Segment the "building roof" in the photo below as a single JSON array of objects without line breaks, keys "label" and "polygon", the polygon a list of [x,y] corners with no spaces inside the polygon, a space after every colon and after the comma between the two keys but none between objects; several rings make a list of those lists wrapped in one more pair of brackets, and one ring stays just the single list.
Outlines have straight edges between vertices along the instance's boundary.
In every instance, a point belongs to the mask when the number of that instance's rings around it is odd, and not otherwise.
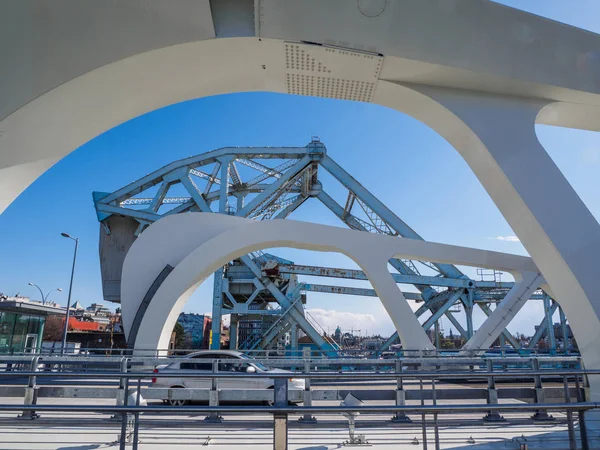
[{"label": "building roof", "polygon": [[65,315],[66,311],[65,309],[26,302],[14,301],[0,301],[0,312],[16,312],[42,316],[57,315]]}]

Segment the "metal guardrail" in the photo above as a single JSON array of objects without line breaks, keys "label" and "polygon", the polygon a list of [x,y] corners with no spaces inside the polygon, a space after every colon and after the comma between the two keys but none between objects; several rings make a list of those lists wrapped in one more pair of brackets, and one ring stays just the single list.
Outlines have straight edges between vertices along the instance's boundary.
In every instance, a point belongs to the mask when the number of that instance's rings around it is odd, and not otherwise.
[{"label": "metal guardrail", "polygon": [[[316,349],[311,349],[309,357],[313,359],[331,359],[333,354],[338,358],[360,358],[377,359],[381,357],[388,357],[392,359],[422,357],[454,357],[458,356],[475,357],[511,357],[558,357],[579,356],[579,352],[573,351],[553,352],[549,350],[527,349],[498,348],[485,350],[479,349],[451,349],[433,350],[415,349],[385,350],[351,349],[333,350],[326,352]],[[175,349],[167,348],[163,349],[137,348],[135,350],[127,348],[85,348],[75,349],[67,348],[65,353],[73,356],[82,355],[128,357],[139,356],[153,356],[157,357],[174,356],[184,356],[190,353],[201,351],[201,349]],[[257,358],[278,359],[299,358],[304,357],[303,349],[293,350],[289,349],[281,351],[274,349],[267,350],[259,349],[242,349],[238,350]],[[60,355],[60,346],[55,349],[49,348],[43,348],[38,352],[25,351],[21,352],[0,352],[0,356],[9,356]]]},{"label": "metal guardrail", "polygon": [[[454,365],[485,366],[488,361],[493,361],[496,366],[531,366],[533,360],[537,359],[542,364],[549,365],[553,364],[562,365],[569,363],[581,365],[581,358],[576,356],[554,356],[532,357],[512,356],[504,357],[496,356],[484,357],[460,355],[462,356],[425,356],[405,358],[381,359],[334,358],[336,359],[306,357],[301,356],[281,358],[266,358],[254,357],[253,360],[275,367],[288,367],[298,365],[303,366],[305,362],[309,361],[312,367],[335,366],[350,368],[361,366],[394,366],[399,359],[405,367],[411,367],[425,365]],[[119,363],[125,356],[134,364],[141,365],[141,363],[158,365],[175,361],[186,358],[186,355],[168,356],[126,356],[108,355],[104,356],[92,355],[66,355],[62,356],[58,354],[47,355],[35,354],[23,354],[19,355],[0,355],[0,363],[30,362],[35,355],[41,357],[44,363],[49,364],[62,362],[78,364],[86,361],[101,364]]]},{"label": "metal guardrail", "polygon": [[[277,450],[287,448],[288,415],[302,414],[302,420],[309,422],[314,421],[314,414],[390,413],[394,422],[409,421],[407,413],[420,415],[425,449],[427,440],[427,417],[432,415],[435,434],[434,446],[439,449],[438,415],[459,413],[466,414],[486,413],[485,420],[501,421],[500,412],[532,412],[534,420],[549,420],[548,411],[564,411],[567,416],[570,449],[577,449],[573,412],[577,414],[582,448],[588,448],[586,428],[582,412],[600,407],[599,403],[585,401],[586,377],[600,375],[600,370],[542,368],[544,364],[552,366],[561,365],[580,367],[579,358],[513,358],[489,359],[485,360],[469,358],[417,358],[409,360],[377,361],[378,365],[393,366],[393,370],[376,372],[312,371],[313,364],[332,365],[332,361],[314,360],[287,360],[286,364],[295,365],[303,370],[293,372],[293,377],[306,379],[305,390],[290,397],[287,380],[290,373],[230,373],[217,371],[219,362],[239,362],[239,359],[213,360],[213,373],[156,373],[135,369],[137,364],[142,367],[157,363],[171,362],[179,358],[111,358],[71,357],[51,358],[52,362],[61,365],[61,372],[47,372],[39,370],[46,360],[38,356],[28,358],[12,356],[0,359],[0,364],[28,364],[21,370],[0,371],[0,379],[16,380],[26,378],[24,405],[0,405],[0,411],[22,411],[21,417],[35,419],[41,411],[71,411],[120,414],[122,422],[120,444],[122,449],[129,442],[137,449],[140,413],[158,413],[180,415],[206,413],[209,421],[220,422],[220,414],[273,414],[274,446]],[[311,389],[311,381],[395,380],[395,405],[383,406],[368,405],[354,406],[313,406],[314,393]],[[36,405],[39,391],[38,379],[54,377],[63,380],[72,379],[119,380],[115,406],[80,405]],[[201,390],[208,393],[209,406],[139,406],[140,394],[151,392],[148,388],[142,391],[142,381],[151,378],[201,378],[211,380],[211,388]],[[274,380],[274,389],[269,392],[262,391],[264,398],[274,401],[274,406],[226,406],[219,404],[223,397],[219,389],[220,379],[266,378]],[[465,378],[476,379],[487,383],[485,405],[466,404],[438,405],[440,390],[436,391],[436,382]],[[533,380],[533,404],[498,404],[497,380],[518,377]],[[547,402],[542,382],[543,378],[563,379],[564,402]],[[408,380],[417,380],[420,385],[419,393],[420,405],[407,405],[404,384]],[[75,366],[83,367],[90,362],[113,365],[118,362],[120,370],[88,370],[68,371]],[[517,361],[529,365],[529,369],[509,368],[510,363]],[[304,401],[304,406],[288,406],[289,399]],[[135,392],[136,405],[127,404],[131,392]],[[333,360],[341,367],[353,360]],[[373,366],[375,360],[363,362],[364,366]],[[424,405],[425,399],[433,400],[433,405]],[[427,393],[423,387],[424,382],[431,386]],[[504,371],[495,371],[496,366],[505,367]],[[132,381],[137,384],[131,388]]]}]

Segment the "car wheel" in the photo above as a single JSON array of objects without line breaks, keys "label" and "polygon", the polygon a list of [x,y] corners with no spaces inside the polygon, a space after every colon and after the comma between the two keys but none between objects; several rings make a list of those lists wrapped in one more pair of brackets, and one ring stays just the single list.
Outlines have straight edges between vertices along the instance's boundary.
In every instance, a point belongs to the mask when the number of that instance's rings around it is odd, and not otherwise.
[{"label": "car wheel", "polygon": [[[166,403],[171,406],[183,406],[187,404],[189,400],[185,400],[181,399],[182,400],[174,399],[165,399]],[[170,389],[180,389],[183,387],[181,386],[174,386]]]}]

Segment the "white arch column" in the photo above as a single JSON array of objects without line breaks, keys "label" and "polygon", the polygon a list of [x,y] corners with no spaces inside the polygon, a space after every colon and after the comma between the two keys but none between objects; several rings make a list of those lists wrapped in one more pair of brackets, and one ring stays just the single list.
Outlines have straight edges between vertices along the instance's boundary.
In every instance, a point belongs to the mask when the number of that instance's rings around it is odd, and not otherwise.
[{"label": "white arch column", "polygon": [[[405,347],[412,350],[433,349],[432,345],[388,271],[387,262],[392,257],[493,268],[509,272],[519,279],[538,271],[530,258],[429,242],[373,234],[309,223],[290,221],[255,221],[222,215],[201,213],[190,213],[167,217],[151,225],[137,240],[128,253],[124,265],[122,287],[122,300],[125,328],[132,322],[131,316],[137,313],[143,294],[152,281],[148,276],[144,284],[139,283],[148,268],[145,262],[155,260],[159,256],[174,262],[169,250],[155,244],[164,238],[187,242],[188,254],[176,262],[175,266],[155,292],[141,320],[135,343],[136,352],[148,349],[165,348],[172,329],[191,289],[225,263],[250,252],[265,248],[284,247],[340,252],[351,258],[364,270],[396,327]],[[185,230],[205,228],[208,224],[213,231],[220,222],[226,231],[197,234],[192,241]],[[155,264],[155,272],[161,266]]]},{"label": "white arch column", "polygon": [[[497,96],[453,89],[446,89],[412,85],[406,86],[384,82],[379,93],[379,102],[394,107],[404,104],[403,110],[432,127],[452,144],[467,162],[537,265],[571,324],[587,368],[600,368],[600,352],[597,345],[600,340],[600,287],[596,271],[597,256],[600,252],[600,226],[537,139],[535,128],[536,119],[542,110],[553,107],[550,103],[505,96]],[[592,400],[600,401],[600,377],[591,377]],[[543,114],[553,113],[546,109]]]}]

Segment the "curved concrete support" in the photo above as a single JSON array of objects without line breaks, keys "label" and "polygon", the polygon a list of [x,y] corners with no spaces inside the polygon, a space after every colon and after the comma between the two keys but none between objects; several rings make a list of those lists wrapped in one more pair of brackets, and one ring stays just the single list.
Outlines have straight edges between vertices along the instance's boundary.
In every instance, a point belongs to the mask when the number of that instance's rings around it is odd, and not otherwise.
[{"label": "curved concrete support", "polygon": [[600,366],[600,353],[596,344],[600,339],[600,290],[595,269],[596,255],[600,254],[600,226],[538,141],[534,127],[538,114],[546,106],[545,102],[461,92],[418,86],[419,91],[427,95],[432,101],[431,107],[437,111],[426,116],[421,113],[419,118],[432,126],[454,146],[465,159],[534,260],[568,318],[587,366],[596,368]]},{"label": "curved concrete support", "polygon": [[128,332],[126,336],[126,341],[129,348],[134,347],[140,325],[148,307],[160,285],[173,269],[171,265],[166,265],[159,275],[150,287],[139,306],[134,316],[130,327],[128,327]]},{"label": "curved concrete support", "polygon": [[[124,122],[148,112],[176,103],[196,98],[232,92],[263,91],[284,92],[280,83],[270,83],[269,76],[257,61],[271,61],[281,53],[282,42],[242,38],[233,38],[193,42],[142,53],[91,71],[55,88],[20,108],[0,122],[0,212],[34,180],[58,160],[94,137]],[[45,164],[36,163],[44,158]]]},{"label": "curved concrete support", "polygon": [[413,85],[401,86],[395,83],[381,83],[374,100],[392,107],[402,103],[405,112],[429,125],[449,141],[458,151],[469,165],[536,263],[559,303],[564,308],[588,367],[600,367],[600,355],[595,344],[600,338],[600,288],[594,272],[594,262],[600,250],[600,226],[588,210],[538,141],[534,127],[537,118],[548,102]]},{"label": "curved concrete support", "polygon": [[[225,222],[218,220],[219,215],[208,214],[200,227],[193,224],[188,224],[190,214],[184,214],[182,219],[174,220],[168,217],[147,228],[134,242],[125,259],[123,266],[121,292],[122,298],[127,298],[122,303],[122,320],[125,334],[129,336],[135,316],[141,305],[144,297],[154,282],[166,266],[176,267],[189,253],[193,248],[223,232],[227,232],[244,224],[243,219],[234,217]],[[172,222],[176,222],[178,226],[169,233],[163,228]]]},{"label": "curved concrete support", "polygon": [[[327,226],[293,221],[268,221],[260,222],[216,214],[191,213],[171,216],[154,223],[136,241],[125,258],[122,303],[124,322],[127,328],[132,320],[129,316],[137,311],[147,288],[138,282],[145,268],[142,263],[158,257],[156,241],[162,236],[186,241],[189,253],[182,258],[158,289],[142,320],[136,342],[136,350],[166,348],[171,331],[192,287],[197,285],[225,263],[250,252],[266,248],[285,247],[340,252],[352,259],[364,270],[390,316],[406,348],[411,349],[433,349],[432,345],[387,269],[387,261],[393,257],[500,269],[511,273],[518,278],[537,269],[530,258],[448,245],[367,233]],[[209,228],[214,230],[216,226],[228,231],[203,234],[190,241],[186,233],[191,229]],[[168,254],[162,256],[173,260]],[[154,280],[147,279],[146,285]]]}]

